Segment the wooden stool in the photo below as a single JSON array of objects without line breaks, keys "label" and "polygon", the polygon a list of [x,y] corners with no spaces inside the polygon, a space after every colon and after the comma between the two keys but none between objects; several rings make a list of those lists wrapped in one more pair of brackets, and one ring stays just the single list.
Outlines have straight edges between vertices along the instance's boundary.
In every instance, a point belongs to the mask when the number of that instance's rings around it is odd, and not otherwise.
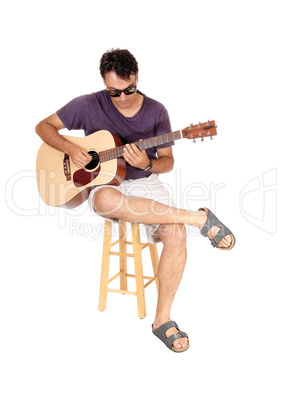
[{"label": "wooden stool", "polygon": [[[107,293],[112,292],[133,295],[137,295],[138,317],[143,319],[146,315],[145,299],[144,290],[148,285],[155,281],[158,292],[158,287],[157,272],[159,261],[158,253],[156,244],[144,243],[146,244],[140,242],[140,237],[139,224],[131,224],[132,242],[128,242],[126,239],[126,232],[127,224],[124,220],[119,222],[119,239],[112,243],[112,229],[113,223],[105,219],[103,249],[101,275],[100,286],[99,305],[98,310],[103,312],[106,308],[107,300]],[[149,247],[154,275],[153,277],[143,276],[142,255],[142,251],[147,247]],[[109,278],[110,262],[110,255],[115,255],[119,256],[120,271],[111,278]],[[135,275],[127,274],[127,257],[133,257],[134,261]],[[127,288],[127,277],[134,277],[136,281],[136,292],[128,291]],[[110,289],[108,286],[109,283],[120,276],[120,289]],[[110,251],[114,245],[119,244],[119,252]],[[127,253],[127,245],[133,245],[133,253]],[[144,284],[144,279],[148,280],[146,284]]]}]

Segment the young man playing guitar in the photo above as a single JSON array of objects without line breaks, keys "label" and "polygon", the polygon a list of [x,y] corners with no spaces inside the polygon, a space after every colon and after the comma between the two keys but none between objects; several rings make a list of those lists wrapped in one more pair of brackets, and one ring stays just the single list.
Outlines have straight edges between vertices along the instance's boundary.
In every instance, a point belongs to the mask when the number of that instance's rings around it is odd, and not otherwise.
[{"label": "young man playing guitar", "polygon": [[177,324],[171,320],[170,313],[173,301],[183,274],[186,261],[186,235],[185,224],[198,227],[203,235],[209,237],[213,246],[222,249],[229,250],[235,245],[235,238],[231,231],[217,219],[213,213],[204,207],[196,212],[175,208],[171,199],[158,177],[159,174],[173,170],[174,160],[172,150],[172,142],[145,150],[141,150],[133,142],[171,132],[168,114],[164,106],[137,90],[138,76],[138,64],[130,51],[117,49],[106,52],[102,57],[100,63],[100,71],[106,90],[76,98],[55,113],[40,122],[36,127],[36,131],[45,143],[69,156],[74,164],[81,169],[90,163],[92,159],[88,152],[59,134],[60,129],[83,129],[86,136],[98,130],[107,130],[121,139],[124,145],[123,156],[126,162],[126,179],[118,186],[108,185],[100,185],[90,191],[89,202],[93,211],[108,219],[115,221],[121,220],[145,224],[149,242],[163,242],[163,247],[158,269],[159,293],[155,319],[152,327],[153,333],[175,352],[181,352],[188,349],[189,345],[188,335],[178,329]]}]

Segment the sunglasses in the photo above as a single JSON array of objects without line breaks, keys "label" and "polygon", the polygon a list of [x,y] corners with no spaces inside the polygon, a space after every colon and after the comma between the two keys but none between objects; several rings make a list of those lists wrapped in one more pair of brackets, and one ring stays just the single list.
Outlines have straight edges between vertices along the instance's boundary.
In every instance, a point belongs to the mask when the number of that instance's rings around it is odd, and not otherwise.
[{"label": "sunglasses", "polygon": [[136,92],[136,90],[137,86],[135,85],[136,86],[132,86],[123,90],[107,90],[108,94],[112,97],[118,97],[120,96],[122,92],[126,95],[130,95]]}]

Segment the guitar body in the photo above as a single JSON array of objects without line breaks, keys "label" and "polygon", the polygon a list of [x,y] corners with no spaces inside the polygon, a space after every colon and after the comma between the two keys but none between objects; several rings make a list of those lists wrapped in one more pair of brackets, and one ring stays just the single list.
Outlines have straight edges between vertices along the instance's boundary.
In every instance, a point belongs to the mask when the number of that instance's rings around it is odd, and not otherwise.
[{"label": "guitar body", "polygon": [[73,208],[79,205],[87,199],[90,192],[94,187],[105,184],[118,185],[124,180],[126,169],[125,159],[117,158],[101,162],[99,160],[99,152],[117,147],[123,144],[121,140],[106,130],[101,130],[85,137],[80,137],[64,136],[67,140],[80,147],[88,152],[97,156],[96,161],[92,162],[83,169],[76,167],[72,161],[67,155],[44,143],[40,146],[37,156],[36,164],[37,178],[37,183],[40,196],[45,203],[52,206],[64,206],[68,208]]}]

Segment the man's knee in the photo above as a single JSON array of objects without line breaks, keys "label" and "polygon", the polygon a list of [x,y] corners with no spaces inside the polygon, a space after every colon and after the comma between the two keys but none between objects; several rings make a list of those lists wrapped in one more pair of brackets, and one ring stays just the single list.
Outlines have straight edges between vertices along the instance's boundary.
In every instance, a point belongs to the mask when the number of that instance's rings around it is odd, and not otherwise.
[{"label": "man's knee", "polygon": [[122,203],[122,194],[116,189],[108,187],[104,187],[96,191],[93,198],[93,207],[96,212],[102,215],[110,216],[114,215],[114,214]]},{"label": "man's knee", "polygon": [[186,248],[186,230],[185,225],[178,224],[176,225],[172,225],[174,226],[173,231],[173,238],[174,246],[178,247],[182,248],[180,249]]},{"label": "man's knee", "polygon": [[185,225],[179,224],[172,224],[168,225],[162,225],[159,227],[159,231],[160,237],[164,245],[165,246],[170,247],[176,249],[181,249],[186,248],[186,230]]}]

